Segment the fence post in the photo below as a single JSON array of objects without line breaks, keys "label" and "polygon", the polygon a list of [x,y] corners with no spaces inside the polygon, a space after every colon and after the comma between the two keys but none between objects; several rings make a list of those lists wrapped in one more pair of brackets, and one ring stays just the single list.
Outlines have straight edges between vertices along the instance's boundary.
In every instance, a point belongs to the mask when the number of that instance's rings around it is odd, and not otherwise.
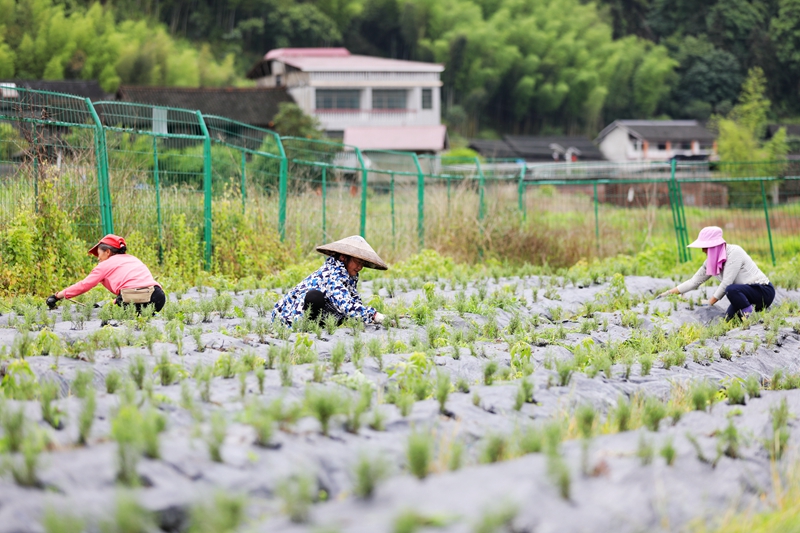
[{"label": "fence post", "polygon": [[158,246],[159,250],[159,264],[163,264],[163,234],[162,227],[163,223],[162,218],[160,188],[159,165],[158,154],[158,137],[154,136],[153,141],[154,181],[156,198]]},{"label": "fence post", "polygon": [[527,218],[527,211],[524,198],[526,189],[524,182],[527,172],[527,168],[526,163],[524,160],[521,165],[520,171],[518,191],[518,206],[522,216],[524,222]]},{"label": "fence post", "polygon": [[98,115],[90,99],[86,97],[85,101],[95,124],[95,154],[98,177],[98,193],[100,205],[101,226],[104,234],[114,233],[110,193],[107,146],[105,136],[105,131]]},{"label": "fence post", "polygon": [[246,209],[246,154],[245,150],[242,150],[241,167],[241,185],[242,207],[242,213],[244,216]]},{"label": "fence post", "polygon": [[210,135],[201,112],[197,110],[196,115],[199,122],[204,139],[204,225],[204,238],[205,242],[204,253],[204,269],[209,272],[211,268],[212,252],[212,185],[211,152],[211,140]]},{"label": "fence post", "polygon": [[597,181],[593,181],[593,198],[594,208],[595,222],[596,244],[598,256],[600,255],[600,246],[599,223],[599,207],[598,194]]},{"label": "fence post", "polygon": [[478,172],[479,182],[479,210],[478,217],[481,222],[485,218],[485,177],[482,171],[481,165],[478,157],[475,157],[476,168]]},{"label": "fence post", "polygon": [[762,198],[769,241],[772,262],[773,266],[776,266],[776,260],[773,243],[770,221],[768,205],[766,193],[765,191],[764,180],[760,181],[761,188]]},{"label": "fence post", "polygon": [[275,135],[276,140],[280,155],[279,178],[279,202],[278,225],[280,239],[283,243],[285,239],[286,229],[287,195],[288,171],[288,162],[282,142],[279,136]]},{"label": "fence post", "polygon": [[325,243],[327,239],[326,224],[326,209],[327,187],[327,175],[327,167],[322,165],[322,184],[321,182],[322,191],[321,189],[322,197],[322,243]]},{"label": "fence post", "polygon": [[679,262],[686,262],[691,258],[687,247],[688,241],[685,225],[685,215],[683,211],[682,194],[679,184],[676,177],[676,160],[672,159],[670,163],[670,178],[668,184],[668,188],[678,249]]},{"label": "fence post", "polygon": [[424,247],[424,237],[425,233],[424,226],[424,175],[422,171],[418,156],[414,152],[413,159],[418,172],[417,183],[418,209],[417,226],[419,249],[421,251]]},{"label": "fence post", "polygon": [[362,238],[366,238],[366,226],[367,204],[367,196],[368,172],[360,150],[355,146],[355,151],[362,170],[362,179],[361,202],[360,225],[360,234]]}]

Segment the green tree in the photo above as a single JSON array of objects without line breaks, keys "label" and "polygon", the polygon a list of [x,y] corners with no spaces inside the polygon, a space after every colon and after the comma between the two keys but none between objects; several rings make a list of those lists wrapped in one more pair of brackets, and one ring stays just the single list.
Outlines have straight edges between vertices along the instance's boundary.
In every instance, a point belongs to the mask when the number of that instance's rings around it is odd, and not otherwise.
[{"label": "green tree", "polygon": [[276,132],[283,136],[302,137],[312,139],[318,139],[322,137],[321,125],[317,119],[304,113],[300,107],[293,103],[289,102],[283,102],[279,104],[279,111],[274,119]]}]

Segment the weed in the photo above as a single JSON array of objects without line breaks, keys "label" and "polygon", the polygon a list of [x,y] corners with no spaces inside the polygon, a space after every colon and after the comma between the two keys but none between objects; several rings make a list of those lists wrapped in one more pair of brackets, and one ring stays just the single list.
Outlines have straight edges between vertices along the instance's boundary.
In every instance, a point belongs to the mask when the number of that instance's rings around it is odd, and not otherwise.
[{"label": "weed", "polygon": [[358,459],[355,466],[354,471],[355,480],[353,490],[357,497],[367,500],[372,498],[377,487],[380,482],[387,477],[389,470],[388,464],[381,456],[371,457],[365,454],[361,454]]},{"label": "weed", "polygon": [[430,433],[414,431],[408,436],[407,447],[407,453],[408,467],[412,474],[419,479],[423,479],[429,474],[433,450],[433,442]]},{"label": "weed", "polygon": [[277,487],[277,494],[283,501],[284,510],[292,522],[297,523],[304,523],[308,521],[310,509],[314,496],[314,483],[311,477],[304,475],[295,475],[280,482]]},{"label": "weed", "polygon": [[316,418],[320,422],[322,434],[326,436],[328,435],[330,421],[332,417],[343,412],[344,410],[345,399],[338,393],[333,391],[313,388],[307,388],[304,403],[306,410]]},{"label": "weed", "polygon": [[659,453],[664,459],[668,466],[672,466],[677,455],[677,452],[674,446],[672,437],[668,437],[665,441]]},{"label": "weed", "polygon": [[227,431],[227,422],[224,414],[220,411],[216,411],[211,414],[209,430],[205,437],[211,459],[215,462],[222,462],[223,460],[221,453],[221,449],[225,439]]}]

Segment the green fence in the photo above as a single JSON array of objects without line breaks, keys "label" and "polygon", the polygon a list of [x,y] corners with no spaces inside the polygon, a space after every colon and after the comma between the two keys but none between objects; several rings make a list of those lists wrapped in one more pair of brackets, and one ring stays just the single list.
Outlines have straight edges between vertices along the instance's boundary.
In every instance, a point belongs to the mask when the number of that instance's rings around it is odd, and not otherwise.
[{"label": "green fence", "polygon": [[702,226],[721,225],[729,241],[740,243],[753,254],[774,262],[800,253],[800,163],[792,161],[730,164],[702,162],[560,163],[535,164],[512,160],[490,160],[386,151],[368,151],[328,141],[286,137],[225,118],[188,110],[117,102],[95,102],[67,95],[3,87],[0,110],[0,229],[9,226],[20,209],[35,210],[43,187],[56,187],[63,211],[70,213],[79,235],[90,243],[105,231],[138,236],[158,244],[159,261],[166,261],[180,235],[201,244],[198,256],[203,268],[212,269],[217,261],[242,253],[217,235],[230,235],[240,223],[260,233],[272,232],[303,252],[321,243],[352,234],[361,234],[386,256],[395,260],[428,246],[464,259],[483,252],[547,263],[554,252],[574,260],[640,251],[656,243],[672,243],[681,262],[693,259],[687,245]]}]

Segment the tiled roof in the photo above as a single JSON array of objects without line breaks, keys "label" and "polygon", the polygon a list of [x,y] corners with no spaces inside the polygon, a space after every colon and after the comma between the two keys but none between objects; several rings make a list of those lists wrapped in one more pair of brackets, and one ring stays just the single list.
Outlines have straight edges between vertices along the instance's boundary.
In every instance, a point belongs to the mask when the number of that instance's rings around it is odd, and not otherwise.
[{"label": "tiled roof", "polygon": [[13,84],[18,88],[23,88],[41,91],[47,91],[72,95],[87,98],[93,101],[105,100],[112,96],[103,91],[96,80],[59,80],[55,81],[39,80],[15,80],[0,80],[0,83],[7,84]]},{"label": "tiled roof", "polygon": [[600,132],[595,142],[599,143],[605,136],[618,127],[622,127],[632,135],[644,141],[652,142],[664,142],[668,141],[677,142],[704,141],[709,142],[716,139],[716,135],[708,130],[696,120],[616,120]]},{"label": "tiled roof", "polygon": [[469,147],[477,151],[482,155],[488,157],[523,159],[527,161],[553,161],[553,152],[560,153],[562,161],[565,152],[571,148],[575,148],[581,152],[577,154],[578,159],[585,161],[600,160],[605,159],[600,151],[592,141],[584,137],[576,136],[523,136],[507,135],[501,140],[470,140]]},{"label": "tiled roof", "polygon": [[432,126],[407,126],[385,127],[349,127],[344,130],[344,144],[355,146],[363,150],[388,150],[426,152],[437,152],[443,150],[446,144],[446,126],[442,125]]},{"label": "tiled roof", "polygon": [[247,124],[263,127],[270,127],[280,103],[293,101],[284,88],[175,88],[132,86],[121,86],[117,94],[118,100],[138,103],[196,110],[208,115],[218,115]]}]

